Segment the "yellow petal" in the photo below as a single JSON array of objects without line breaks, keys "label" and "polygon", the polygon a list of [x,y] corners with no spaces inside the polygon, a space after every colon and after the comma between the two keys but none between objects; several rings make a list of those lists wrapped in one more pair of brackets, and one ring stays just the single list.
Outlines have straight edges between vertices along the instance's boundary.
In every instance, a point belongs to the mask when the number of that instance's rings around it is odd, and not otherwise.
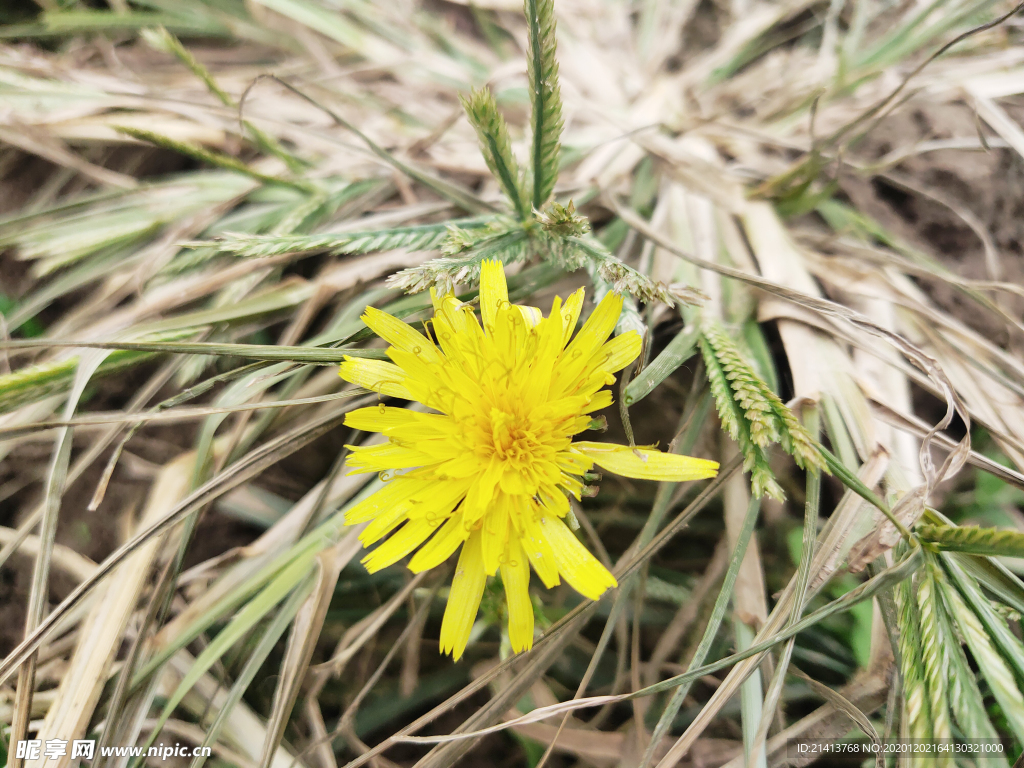
[{"label": "yellow petal", "polygon": [[352,525],[372,519],[387,509],[401,505],[412,496],[430,485],[429,481],[408,479],[403,477],[398,477],[385,484],[383,488],[345,511],[344,520],[346,525]]},{"label": "yellow petal", "polygon": [[589,458],[596,464],[613,473],[632,478],[677,482],[697,480],[713,477],[717,474],[719,466],[717,462],[692,457],[666,453],[650,448],[641,448],[631,449],[627,446],[603,443],[579,441],[573,444],[573,448]]},{"label": "yellow petal", "polygon": [[529,564],[518,538],[514,536],[509,540],[504,563],[501,566],[501,575],[506,595],[509,623],[509,635],[513,652],[520,652],[532,648],[534,629],[534,615],[529,593]]},{"label": "yellow petal", "polygon": [[530,562],[541,580],[548,589],[552,588],[560,583],[558,568],[552,553],[550,545],[544,536],[539,522],[534,516],[534,510],[532,508],[525,511],[523,524],[522,545]]},{"label": "yellow petal", "polygon": [[514,305],[526,323],[527,327],[531,328],[535,327],[544,319],[541,310],[535,307],[522,305]]},{"label": "yellow petal", "polygon": [[389,362],[378,360],[371,360],[347,357],[339,366],[339,374],[341,378],[375,392],[379,394],[406,399],[414,399],[403,383],[407,375],[401,368]]},{"label": "yellow petal", "polygon": [[449,558],[467,538],[470,532],[465,526],[461,513],[456,513],[447,520],[434,535],[413,557],[409,564],[410,570],[416,573],[436,567]]},{"label": "yellow petal", "polygon": [[577,359],[576,351],[580,352],[582,357],[589,358],[608,338],[614,329],[622,310],[623,300],[622,296],[610,291],[597,306],[566,350],[566,359]]},{"label": "yellow petal", "polygon": [[569,297],[561,309],[561,314],[563,321],[563,329],[562,348],[568,343],[576,327],[577,322],[583,306],[585,294],[584,289],[580,288]]},{"label": "yellow petal", "polygon": [[560,310],[560,299],[556,296],[553,301],[551,314],[536,327],[536,333],[533,338],[532,358],[529,362],[529,377],[523,389],[523,397],[528,402],[541,402],[547,398],[556,363],[564,345],[564,320]]},{"label": "yellow petal", "polygon": [[542,532],[550,547],[559,572],[576,591],[588,598],[596,600],[609,588],[617,586],[617,582],[610,572],[582,545],[561,519],[554,517],[543,517],[540,521]]},{"label": "yellow petal", "polygon": [[412,448],[389,442],[384,444],[368,447],[351,447],[352,455],[346,464],[350,470],[348,474],[357,474],[367,472],[379,472],[394,469],[403,469],[428,465],[434,463],[435,459],[429,455]]},{"label": "yellow petal", "polygon": [[581,385],[581,379],[593,356],[601,347],[614,329],[620,314],[623,302],[622,297],[610,291],[599,304],[578,333],[559,358],[552,381],[551,392],[553,397],[578,391]]},{"label": "yellow petal", "polygon": [[479,532],[474,532],[463,546],[451,588],[442,624],[440,636],[441,653],[451,653],[455,660],[459,659],[465,650],[473,624],[477,614],[486,580],[481,551],[481,537]]},{"label": "yellow petal", "polygon": [[344,423],[351,428],[370,432],[383,432],[398,427],[417,423],[418,417],[425,415],[404,408],[388,407],[382,403],[377,405],[354,410],[346,414]]},{"label": "yellow petal", "polygon": [[378,514],[360,534],[359,539],[364,547],[368,547],[393,531],[408,518],[407,512],[408,506],[407,502],[385,510]]},{"label": "yellow petal", "polygon": [[505,467],[503,462],[492,457],[482,473],[476,478],[470,487],[462,507],[463,513],[466,517],[467,522],[474,522],[480,519],[485,514],[504,471]]},{"label": "yellow petal", "polygon": [[490,509],[485,516],[481,530],[482,542],[482,554],[485,572],[489,575],[493,575],[497,572],[502,556],[505,552],[509,536],[509,515],[507,509],[507,497],[503,494],[499,494],[492,504]]},{"label": "yellow petal", "polygon": [[397,348],[415,355],[429,362],[439,362],[441,357],[431,341],[403,321],[372,306],[367,306],[365,311],[361,318],[365,324],[369,327],[379,336]]},{"label": "yellow petal", "polygon": [[603,345],[593,357],[588,368],[593,368],[607,372],[614,373],[624,368],[632,362],[639,356],[642,346],[642,338],[636,331],[632,330],[621,334]]},{"label": "yellow petal", "polygon": [[411,520],[361,561],[371,574],[391,565],[407,555],[426,540],[435,528],[424,520]]},{"label": "yellow petal", "polygon": [[481,263],[480,280],[480,298],[481,314],[485,328],[489,334],[493,332],[499,307],[508,303],[508,295],[505,275],[502,263],[497,260],[486,260]]},{"label": "yellow petal", "polygon": [[602,389],[590,397],[590,402],[580,411],[583,413],[591,413],[609,407],[613,404],[614,400],[612,392],[606,389]]}]

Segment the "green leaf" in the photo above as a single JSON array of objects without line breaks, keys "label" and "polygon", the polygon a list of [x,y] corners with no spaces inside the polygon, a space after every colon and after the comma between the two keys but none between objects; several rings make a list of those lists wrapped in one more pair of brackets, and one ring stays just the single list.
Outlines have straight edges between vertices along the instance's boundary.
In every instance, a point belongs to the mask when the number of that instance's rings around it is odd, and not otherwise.
[{"label": "green leaf", "polygon": [[532,214],[522,174],[512,151],[507,124],[498,110],[494,96],[488,88],[484,87],[472,91],[469,97],[460,95],[460,100],[470,122],[477,134],[486,164],[501,186],[521,221],[528,220]]},{"label": "green leaf", "polygon": [[534,208],[539,210],[551,195],[559,171],[560,139],[563,125],[556,53],[556,28],[553,0],[525,0],[524,12],[527,18],[529,32],[527,56],[528,76],[532,109],[531,121],[532,133],[531,157],[533,178],[532,203]]},{"label": "green leaf", "polygon": [[[936,614],[940,645],[945,658],[945,669],[948,682],[950,707],[960,731],[975,738],[999,738],[987,714],[983,697],[965,654],[957,637],[945,605],[941,599],[937,601]],[[940,598],[944,587],[940,578],[936,578],[936,572],[933,565],[930,578],[935,581]],[[993,768],[1006,768],[1006,762],[1001,755],[993,755],[999,762],[993,763]]]},{"label": "green leaf", "polygon": [[675,336],[649,365],[627,386],[624,401],[627,405],[635,404],[651,393],[657,386],[694,355],[699,329],[698,325],[691,325]]},{"label": "green leaf", "polygon": [[940,577],[941,591],[948,614],[959,627],[969,649],[1003,713],[1009,726],[1018,740],[1024,740],[1024,698],[1014,681],[1014,675],[994,645],[985,627],[974,612],[964,603],[959,594],[944,578]]},{"label": "green leaf", "polygon": [[940,555],[946,572],[968,604],[983,625],[990,640],[999,650],[1006,661],[1016,674],[1018,682],[1024,683],[1024,645],[1010,630],[1005,621],[994,609],[975,581],[966,574],[949,555]]}]

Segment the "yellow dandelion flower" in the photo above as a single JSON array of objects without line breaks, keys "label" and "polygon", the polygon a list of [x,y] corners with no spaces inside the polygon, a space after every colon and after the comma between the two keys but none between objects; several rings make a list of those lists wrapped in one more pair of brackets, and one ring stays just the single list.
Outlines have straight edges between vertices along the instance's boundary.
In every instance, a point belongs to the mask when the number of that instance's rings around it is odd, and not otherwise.
[{"label": "yellow dandelion flower", "polygon": [[640,479],[681,481],[714,477],[717,462],[619,445],[572,440],[591,425],[593,413],[612,404],[613,375],[638,357],[642,338],[632,331],[608,341],[622,309],[622,297],[609,293],[570,342],[585,298],[581,288],[563,303],[556,297],[547,319],[538,309],[510,304],[501,262],[491,261],[482,265],[480,281],[481,328],[471,307],[451,296],[434,297],[433,335],[437,343],[388,313],[369,307],[361,319],[389,344],[390,362],[348,358],[340,366],[341,378],[385,395],[418,401],[434,412],[424,413],[382,404],[352,411],[344,422],[353,428],[384,433],[388,442],[371,447],[353,447],[349,464],[355,472],[384,472],[391,478],[382,489],[346,512],[346,524],[369,523],[360,536],[365,546],[391,535],[362,561],[371,572],[390,566],[418,548],[408,566],[415,573],[438,566],[462,546],[442,625],[440,648],[458,659],[465,650],[487,578],[500,572],[507,599],[510,643],[516,652],[532,647],[535,620],[529,594],[530,566],[549,589],[563,579],[586,598],[597,599],[617,581],[579,541],[563,520],[570,510],[569,496],[580,499],[584,475],[596,465],[614,473]]}]

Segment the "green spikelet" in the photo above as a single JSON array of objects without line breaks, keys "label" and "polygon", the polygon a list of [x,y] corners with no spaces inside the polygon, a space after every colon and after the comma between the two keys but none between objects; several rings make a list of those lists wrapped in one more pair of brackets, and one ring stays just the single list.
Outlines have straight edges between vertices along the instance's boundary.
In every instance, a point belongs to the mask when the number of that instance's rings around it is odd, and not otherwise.
[{"label": "green spikelet", "polygon": [[825,461],[814,440],[792,412],[760,378],[746,359],[737,344],[717,322],[706,320],[702,323],[700,345],[723,426],[740,445],[745,461],[745,469],[751,472],[752,491],[760,496],[759,489],[776,499],[784,496],[769,468],[766,451],[771,444],[778,443],[792,456],[801,468],[818,471],[826,468]]},{"label": "green spikelet", "polygon": [[322,251],[332,254],[360,254],[402,248],[413,250],[426,250],[440,246],[449,236],[449,226],[438,224],[377,230],[319,234],[248,234],[226,233],[213,242],[189,243],[189,247],[214,246],[219,252],[246,258],[262,258],[287,253]]},{"label": "green spikelet", "polygon": [[[946,680],[949,673],[941,638],[939,614],[941,606],[936,593],[936,586],[933,576],[927,572],[920,580],[917,593],[917,602],[920,627],[920,650],[929,702],[934,739],[948,739],[953,737],[949,715],[949,703]],[[950,754],[942,753],[936,757],[936,765],[940,768],[952,768],[954,762]]]},{"label": "green spikelet", "polygon": [[[933,732],[930,698],[925,680],[924,663],[921,654],[921,635],[916,603],[913,598],[911,581],[909,578],[895,588],[894,595],[898,614],[900,666],[903,679],[904,713],[910,737],[916,739],[933,739]],[[934,765],[933,758],[926,765]]]},{"label": "green spikelet", "polygon": [[473,90],[468,97],[460,95],[460,100],[467,115],[477,134],[485,161],[491,172],[499,182],[504,192],[509,199],[520,220],[526,220],[532,214],[523,178],[511,149],[511,145],[507,124],[498,110],[494,96],[487,87]]},{"label": "green spikelet", "polygon": [[716,323],[704,322],[704,337],[712,348],[728,381],[733,397],[740,407],[749,425],[751,440],[760,447],[764,448],[780,440],[778,422],[770,400],[764,393],[771,393],[743,357],[733,340]]},{"label": "green spikelet", "polygon": [[936,545],[939,549],[991,556],[1001,556],[1024,557],[1024,533],[1016,531],[991,528],[982,528],[975,526],[956,526],[921,524],[915,530],[923,541]]},{"label": "green spikelet", "polygon": [[560,140],[563,124],[556,52],[556,28],[553,0],[525,0],[524,8],[529,30],[527,61],[532,111],[531,119],[532,135],[531,157],[532,183],[532,207],[538,210],[546,203],[552,192],[559,170]]},{"label": "green spikelet", "polygon": [[781,423],[780,434],[782,447],[787,453],[791,454],[799,467],[806,470],[822,470],[829,472],[824,458],[817,446],[816,442],[789,408],[772,392],[768,390],[774,413]]},{"label": "green spikelet", "polygon": [[780,500],[786,497],[776,481],[770,467],[767,455],[763,447],[754,442],[751,436],[751,426],[734,393],[727,373],[717,356],[715,348],[704,334],[697,340],[704,359],[710,389],[715,399],[718,413],[723,428],[737,443],[744,458],[743,470],[751,473],[751,492],[756,497],[768,496]]}]

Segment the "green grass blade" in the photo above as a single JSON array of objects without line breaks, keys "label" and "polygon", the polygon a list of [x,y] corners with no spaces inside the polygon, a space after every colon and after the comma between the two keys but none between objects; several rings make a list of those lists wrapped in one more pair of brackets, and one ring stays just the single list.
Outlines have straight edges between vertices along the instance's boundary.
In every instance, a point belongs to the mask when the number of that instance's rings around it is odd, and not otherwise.
[{"label": "green grass blade", "polygon": [[941,592],[948,615],[958,627],[978,667],[1018,741],[1024,742],[1024,697],[1015,682],[1013,673],[991,639],[984,625],[977,616],[965,603],[956,589],[943,576],[938,579],[942,588]]},{"label": "green grass blade", "polygon": [[696,345],[699,327],[693,324],[677,334],[650,364],[646,366],[636,378],[627,385],[624,401],[627,405],[632,405],[646,397],[671,374],[693,356],[696,351]]},{"label": "green grass blade", "polygon": [[943,566],[951,581],[958,589],[964,599],[982,623],[990,640],[999,650],[1005,660],[1014,671],[1018,684],[1024,684],[1024,644],[1011,632],[1004,619],[995,612],[990,603],[974,581],[968,577],[955,561],[948,555],[941,555]]},{"label": "green grass blade", "polygon": [[234,157],[209,150],[203,147],[179,141],[148,130],[124,126],[112,126],[119,132],[136,139],[192,158],[200,162],[244,175],[266,184],[287,186],[303,192],[311,192],[312,188],[308,183],[279,178],[260,173]]},{"label": "green grass blade", "polygon": [[351,348],[353,349],[221,343],[213,342],[122,342],[58,341],[47,339],[19,341],[0,341],[0,349],[66,348],[88,348],[156,353],[195,354],[238,357],[266,361],[283,361],[322,365],[339,364],[346,356],[375,359],[387,359],[382,350]]},{"label": "green grass blade", "polygon": [[[988,715],[983,696],[977,684],[976,677],[958,640],[946,606],[943,600],[943,590],[950,588],[942,582],[941,573],[935,570],[936,566],[932,565],[930,577],[935,583],[937,592],[936,609],[938,640],[944,655],[949,692],[949,700],[951,709],[961,733],[974,738],[997,739],[998,734]],[[993,755],[993,768],[1005,768],[1008,761],[1001,755]]]},{"label": "green grass blade", "polygon": [[[706,658],[718,633],[732,595],[735,582],[760,511],[760,498],[755,496],[751,500],[733,551],[730,556],[729,564],[720,590],[714,605],[706,627],[689,666],[688,672],[701,666]],[[639,768],[647,768],[652,765],[656,750],[663,738],[668,732],[692,685],[692,680],[683,683],[676,688],[662,713],[654,730]]]},{"label": "green grass blade", "polygon": [[142,749],[147,750],[158,737],[162,728],[183,698],[202,677],[230,648],[247,634],[289,594],[298,593],[304,601],[313,587],[312,572],[315,566],[315,557],[302,557],[295,560],[276,577],[255,597],[240,610],[231,621],[203,650],[166,703]]}]

